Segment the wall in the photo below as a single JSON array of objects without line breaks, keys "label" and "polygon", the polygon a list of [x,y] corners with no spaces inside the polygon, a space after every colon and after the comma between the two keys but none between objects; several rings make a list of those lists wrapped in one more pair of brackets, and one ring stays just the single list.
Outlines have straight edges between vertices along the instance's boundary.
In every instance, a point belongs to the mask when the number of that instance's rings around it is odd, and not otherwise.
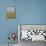
[{"label": "wall", "polygon": [[[13,31],[11,32],[17,32],[17,24],[46,24],[46,0],[0,0],[0,44],[3,43],[8,43],[8,41],[7,37],[9,33],[9,32]],[[6,12],[6,8],[9,6],[16,6],[16,19],[10,19],[10,20],[5,18]]]},{"label": "wall", "polygon": [[[8,34],[11,32],[16,32],[17,35],[17,28],[16,30],[17,26],[16,27],[17,24],[17,19],[7,19],[6,16],[6,8],[10,6],[16,6],[16,5],[15,1],[11,0],[0,0],[0,44],[5,44],[9,42],[8,38]],[[17,43],[17,38],[16,41]]]},{"label": "wall", "polygon": [[16,3],[16,7],[17,13],[16,11],[17,15],[17,16],[19,20],[18,22],[22,24],[46,24],[46,0],[17,0]]}]

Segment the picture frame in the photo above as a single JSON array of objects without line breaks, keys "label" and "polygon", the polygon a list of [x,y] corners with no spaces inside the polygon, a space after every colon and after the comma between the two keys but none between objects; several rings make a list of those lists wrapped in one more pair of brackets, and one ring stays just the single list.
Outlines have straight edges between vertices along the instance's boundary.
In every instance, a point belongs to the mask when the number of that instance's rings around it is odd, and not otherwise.
[{"label": "picture frame", "polygon": [[16,18],[16,7],[10,6],[11,7],[7,7],[6,12],[6,18],[10,19],[14,18],[12,19]]}]

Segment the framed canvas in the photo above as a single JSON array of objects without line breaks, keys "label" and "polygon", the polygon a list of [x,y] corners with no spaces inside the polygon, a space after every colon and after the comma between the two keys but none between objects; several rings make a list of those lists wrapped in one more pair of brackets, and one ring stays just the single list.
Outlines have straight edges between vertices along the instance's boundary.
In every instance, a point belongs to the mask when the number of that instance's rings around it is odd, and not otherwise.
[{"label": "framed canvas", "polygon": [[16,18],[16,7],[7,7],[6,13],[6,17],[9,18]]},{"label": "framed canvas", "polygon": [[19,37],[18,41],[20,42],[21,40],[25,40],[38,41],[46,41],[46,25],[38,25],[34,24],[36,25],[31,24],[33,25],[29,24],[21,24],[19,25],[18,26],[18,39]]}]

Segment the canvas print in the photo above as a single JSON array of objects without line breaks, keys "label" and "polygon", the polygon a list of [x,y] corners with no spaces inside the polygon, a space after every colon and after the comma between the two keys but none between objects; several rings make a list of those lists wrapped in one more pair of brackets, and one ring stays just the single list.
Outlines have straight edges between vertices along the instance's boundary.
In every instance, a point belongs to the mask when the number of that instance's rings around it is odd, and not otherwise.
[{"label": "canvas print", "polygon": [[6,17],[9,18],[16,18],[16,7],[8,7],[6,11]]},{"label": "canvas print", "polygon": [[46,25],[35,25],[25,24],[22,24],[18,25],[18,35],[20,46],[26,46],[28,43],[28,46],[31,46],[31,43],[35,42],[39,43],[37,42],[41,43],[39,42],[46,42]]}]

